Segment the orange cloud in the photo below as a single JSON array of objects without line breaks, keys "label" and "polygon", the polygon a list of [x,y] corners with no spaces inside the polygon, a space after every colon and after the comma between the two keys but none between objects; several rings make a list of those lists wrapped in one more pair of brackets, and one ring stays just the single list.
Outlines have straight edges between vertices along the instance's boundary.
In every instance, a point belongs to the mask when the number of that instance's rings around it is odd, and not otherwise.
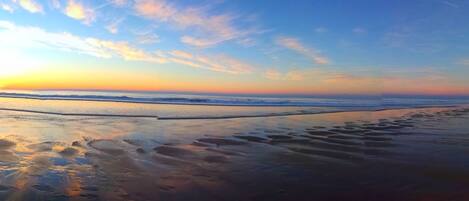
[{"label": "orange cloud", "polygon": [[15,2],[19,4],[22,8],[32,13],[44,13],[42,5],[38,3],[34,0],[13,0],[13,2]]},{"label": "orange cloud", "polygon": [[74,19],[79,20],[86,24],[88,24],[92,23],[95,19],[95,13],[93,9],[85,7],[84,5],[74,0],[69,0],[65,9],[64,13],[69,17]]}]

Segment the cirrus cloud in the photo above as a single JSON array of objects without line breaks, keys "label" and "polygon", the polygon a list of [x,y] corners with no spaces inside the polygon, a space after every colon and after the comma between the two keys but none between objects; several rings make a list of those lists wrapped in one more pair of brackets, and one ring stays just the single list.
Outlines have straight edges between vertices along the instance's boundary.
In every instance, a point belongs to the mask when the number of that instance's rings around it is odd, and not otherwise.
[{"label": "cirrus cloud", "polygon": [[177,50],[169,52],[169,60],[175,63],[186,65],[197,68],[205,69],[213,71],[234,74],[241,74],[252,73],[254,69],[252,65],[235,58],[231,57],[227,55],[214,55],[210,56],[194,54],[184,51]]},{"label": "cirrus cloud", "polygon": [[0,4],[0,9],[1,9],[10,13],[13,13],[14,11],[14,10],[10,5],[6,4]]},{"label": "cirrus cloud", "polygon": [[327,64],[329,63],[329,59],[323,56],[316,50],[312,48],[307,47],[303,44],[301,43],[299,39],[291,37],[280,37],[276,39],[276,43],[281,46],[287,48],[305,56],[312,59],[315,63],[320,64]]},{"label": "cirrus cloud", "polygon": [[193,29],[195,34],[191,35],[185,35],[181,37],[181,42],[196,47],[208,47],[216,45],[223,42],[242,38],[258,32],[256,29],[241,29],[235,26],[234,22],[238,17],[234,15],[230,14],[209,15],[206,8],[198,8],[190,7],[183,9],[178,8],[175,5],[163,0],[136,0],[134,9],[139,16],[155,21],[168,23],[180,29]]},{"label": "cirrus cloud", "polygon": [[153,63],[176,63],[191,67],[219,72],[234,74],[240,74],[251,73],[254,68],[252,65],[227,55],[200,55],[178,50],[166,52],[160,51],[149,51],[132,45],[125,41],[116,41],[104,40],[96,38],[86,37],[80,37],[66,32],[60,33],[49,32],[37,27],[21,26],[15,24],[7,21],[0,21],[0,43],[6,47],[19,47],[20,49],[35,48],[37,47],[82,54],[106,59],[113,58],[118,58],[129,61],[137,61]]}]

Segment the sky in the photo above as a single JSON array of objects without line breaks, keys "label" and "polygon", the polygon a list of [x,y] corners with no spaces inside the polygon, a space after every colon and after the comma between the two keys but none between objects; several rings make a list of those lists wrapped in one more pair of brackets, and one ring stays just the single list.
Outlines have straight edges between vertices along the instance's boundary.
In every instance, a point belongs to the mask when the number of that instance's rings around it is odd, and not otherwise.
[{"label": "sky", "polygon": [[164,91],[220,93],[269,94],[387,94],[469,95],[469,1],[463,0],[364,0],[350,1],[340,0],[254,1],[196,0],[0,0],[0,89],[50,89]]}]

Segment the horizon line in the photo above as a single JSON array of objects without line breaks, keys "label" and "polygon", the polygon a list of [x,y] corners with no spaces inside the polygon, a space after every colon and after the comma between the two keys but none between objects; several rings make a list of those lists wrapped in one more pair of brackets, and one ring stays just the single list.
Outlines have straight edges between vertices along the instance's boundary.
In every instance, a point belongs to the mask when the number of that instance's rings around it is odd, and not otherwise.
[{"label": "horizon line", "polygon": [[460,98],[469,98],[469,94],[435,94],[413,93],[362,93],[364,94],[356,93],[268,93],[270,92],[262,93],[256,93],[222,92],[211,92],[195,91],[161,90],[137,90],[115,89],[0,89],[0,93],[3,91],[48,91],[55,92],[53,91],[88,92],[95,92],[126,93],[156,93],[179,94],[202,95],[209,95],[234,96],[232,95],[241,96],[264,96],[268,97],[271,96],[294,97],[384,97],[437,97]]}]

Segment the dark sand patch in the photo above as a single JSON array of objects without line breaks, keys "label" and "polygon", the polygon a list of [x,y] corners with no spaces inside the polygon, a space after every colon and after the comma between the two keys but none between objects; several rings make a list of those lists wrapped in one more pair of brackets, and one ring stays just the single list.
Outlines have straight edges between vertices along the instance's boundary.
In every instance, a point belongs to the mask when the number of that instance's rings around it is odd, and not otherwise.
[{"label": "dark sand patch", "polygon": [[308,135],[299,135],[302,137],[315,140],[323,140],[328,138],[325,136]]},{"label": "dark sand patch", "polygon": [[325,142],[338,144],[345,145],[355,146],[359,146],[363,144],[362,142],[358,142],[354,141],[346,140],[334,138],[327,138],[323,140]]},{"label": "dark sand patch", "polygon": [[291,136],[281,135],[270,135],[266,136],[274,140],[282,140],[289,139],[293,138]]},{"label": "dark sand patch", "polygon": [[210,151],[215,153],[219,153],[224,155],[233,156],[240,156],[244,155],[243,153],[231,151],[224,150],[212,148],[208,148],[205,150]]},{"label": "dark sand patch", "polygon": [[384,147],[392,147],[397,146],[397,145],[389,141],[365,141],[364,144],[365,146],[370,147],[379,147],[377,148]]},{"label": "dark sand patch", "polygon": [[200,147],[210,147],[210,144],[203,143],[201,142],[196,141],[192,142],[192,145]]},{"label": "dark sand patch", "polygon": [[168,156],[179,158],[192,158],[196,156],[196,154],[192,151],[178,147],[170,146],[163,145],[155,148],[154,149],[157,153]]},{"label": "dark sand patch", "polygon": [[374,136],[366,136],[362,138],[363,140],[378,141],[390,141],[393,139],[388,137]]},{"label": "dark sand patch", "polygon": [[176,166],[185,166],[187,167],[195,165],[193,164],[191,159],[194,159],[192,158],[174,157],[163,154],[155,154],[154,156],[153,154],[153,159],[159,163],[160,164],[162,164],[173,167]]},{"label": "dark sand patch", "polygon": [[138,148],[137,147],[136,152],[142,154],[147,152],[142,148]]},{"label": "dark sand patch", "polygon": [[284,133],[284,131],[280,130],[267,129],[263,131],[266,133],[273,134],[277,134]]},{"label": "dark sand patch", "polygon": [[98,187],[94,186],[82,186],[81,189],[85,191],[97,191],[100,189]]},{"label": "dark sand patch", "polygon": [[314,149],[298,148],[288,148],[291,150],[295,152],[312,155],[315,155],[325,157],[338,159],[345,160],[353,160],[351,161],[363,160],[363,158],[362,157],[346,153],[340,152],[331,151],[325,150]]},{"label": "dark sand patch", "polygon": [[316,142],[311,142],[309,143],[310,147],[323,149],[328,150],[335,150],[339,151],[355,153],[359,153],[363,152],[363,148],[357,146],[353,146],[337,144],[324,142],[318,141],[314,141]]},{"label": "dark sand patch", "polygon": [[280,144],[307,144],[311,141],[307,139],[301,139],[298,138],[294,139],[280,139],[272,140],[268,143],[273,145]]},{"label": "dark sand patch", "polygon": [[313,126],[313,128],[320,129],[325,129],[327,127],[323,126]]},{"label": "dark sand patch", "polygon": [[331,135],[338,134],[330,131],[314,130],[307,130],[307,134],[308,133],[312,135],[323,136],[325,136]]},{"label": "dark sand patch", "polygon": [[66,148],[59,152],[59,154],[63,155],[61,156],[69,157],[77,155],[79,152],[78,150],[74,148],[69,147],[67,148]]},{"label": "dark sand patch", "polygon": [[360,134],[365,132],[365,130],[361,129],[350,128],[348,129],[331,129],[328,131],[332,132],[346,134]]},{"label": "dark sand patch", "polygon": [[279,145],[289,148],[309,148],[325,150],[340,151],[344,152],[357,153],[362,153],[363,149],[360,147],[354,146],[350,146],[337,144],[329,143],[321,141],[307,141],[309,142],[299,143],[291,143],[287,142],[279,143]]},{"label": "dark sand patch", "polygon": [[16,145],[16,143],[5,139],[0,139],[0,150],[4,149],[8,149]]},{"label": "dark sand patch", "polygon": [[382,136],[389,135],[393,134],[390,132],[370,131],[369,132],[365,132],[364,135],[365,136]]},{"label": "dark sand patch", "polygon": [[72,146],[79,147],[81,147],[82,146],[80,142],[78,141],[74,141],[73,143],[72,141]]},{"label": "dark sand patch", "polygon": [[204,161],[208,162],[209,163],[226,163],[228,160],[229,159],[225,156],[219,156],[213,155],[215,156],[208,156],[204,157]]},{"label": "dark sand patch", "polygon": [[92,140],[87,144],[91,147],[102,152],[112,155],[121,155],[125,154],[125,150],[121,149],[122,143],[121,145],[118,141],[112,140],[107,140],[103,139],[101,140]]},{"label": "dark sand patch", "polygon": [[12,187],[3,185],[0,184],[0,192],[4,191],[8,191],[12,189]]},{"label": "dark sand patch", "polygon": [[267,139],[260,137],[254,136],[238,135],[233,137],[237,138],[253,142],[263,142],[267,141]]},{"label": "dark sand patch", "polygon": [[48,185],[38,184],[34,185],[33,184],[33,188],[40,191],[47,192],[53,192],[54,190],[54,188]]},{"label": "dark sand patch", "polygon": [[174,186],[166,185],[160,185],[159,188],[160,190],[165,191],[170,191],[176,188]]},{"label": "dark sand patch", "polygon": [[197,140],[200,142],[211,144],[214,144],[218,146],[233,145],[242,145],[247,144],[244,142],[235,140],[219,138],[202,138]]},{"label": "dark sand patch", "polygon": [[354,136],[339,134],[335,134],[337,135],[331,135],[326,138],[331,139],[337,139],[346,140],[350,140],[359,139],[358,137]]},{"label": "dark sand patch", "polygon": [[393,154],[393,153],[387,150],[378,149],[374,149],[368,148],[366,150],[365,148],[363,153],[367,155],[378,156],[389,156]]},{"label": "dark sand patch", "polygon": [[134,139],[124,139],[123,141],[131,145],[136,146],[143,146],[144,142],[142,140]]}]

